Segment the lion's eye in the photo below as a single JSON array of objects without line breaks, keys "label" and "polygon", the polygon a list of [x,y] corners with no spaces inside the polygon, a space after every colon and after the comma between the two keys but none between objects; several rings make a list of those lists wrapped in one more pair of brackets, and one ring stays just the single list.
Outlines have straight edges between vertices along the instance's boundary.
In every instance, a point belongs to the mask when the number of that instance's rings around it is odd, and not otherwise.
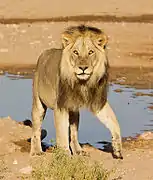
[{"label": "lion's eye", "polygon": [[94,53],[94,52],[95,51],[91,50],[87,53],[90,55]]},{"label": "lion's eye", "polygon": [[78,56],[79,54],[77,50],[74,50],[73,53]]}]

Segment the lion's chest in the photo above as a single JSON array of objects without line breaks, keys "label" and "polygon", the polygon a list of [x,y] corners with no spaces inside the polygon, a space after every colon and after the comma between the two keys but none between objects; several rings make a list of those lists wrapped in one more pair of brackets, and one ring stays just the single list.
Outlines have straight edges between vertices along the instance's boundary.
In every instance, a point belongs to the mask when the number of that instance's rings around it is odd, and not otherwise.
[{"label": "lion's chest", "polygon": [[76,84],[73,88],[65,86],[62,86],[60,89],[58,99],[57,105],[61,108],[65,108],[71,110],[77,110],[83,107],[84,108],[89,108],[93,102],[95,92],[95,88],[94,90],[87,87],[88,86]]}]

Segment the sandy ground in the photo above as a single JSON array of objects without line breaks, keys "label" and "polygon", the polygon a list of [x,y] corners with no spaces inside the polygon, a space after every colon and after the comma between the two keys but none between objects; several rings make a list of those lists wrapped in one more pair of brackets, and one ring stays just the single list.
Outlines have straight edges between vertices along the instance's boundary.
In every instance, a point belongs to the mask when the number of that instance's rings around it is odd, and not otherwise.
[{"label": "sandy ground", "polygon": [[[37,0],[13,0],[0,0],[0,73],[3,73],[3,70],[20,74],[21,71],[25,73],[30,73],[34,70],[38,57],[43,50],[54,47],[61,48],[60,37],[60,33],[67,27],[71,25],[86,24],[95,26],[104,29],[109,38],[109,43],[107,47],[109,51],[108,55],[111,67],[110,76],[111,80],[121,84],[127,84],[138,87],[153,88],[153,75],[152,71],[153,67],[153,0],[128,0],[108,0],[104,4],[101,0],[97,0],[96,3],[90,0],[79,1],[73,1],[67,0],[63,1]],[[30,145],[26,140],[31,136],[31,129],[17,123],[9,118],[0,119],[0,164],[2,160],[6,164],[0,173],[0,179],[16,179],[21,174],[21,169],[30,165],[29,151]],[[90,148],[85,146],[86,150],[90,152],[93,159],[99,160],[103,160],[105,165],[110,168],[117,163],[118,175],[124,180],[142,180],[153,179],[153,173],[152,169],[153,161],[153,143],[152,140],[141,143],[131,141],[125,142],[123,147],[124,161],[113,160],[111,154]]]},{"label": "sandy ground", "polygon": [[152,14],[153,12],[153,1],[151,0],[134,0],[136,1],[130,0],[107,0],[107,2],[104,2],[100,0],[93,1],[91,0],[86,0],[82,1],[80,0],[76,1],[68,0],[61,1],[63,0],[32,0],[34,1],[26,0],[12,0],[1,0],[0,3],[0,17],[5,18],[40,18],[66,16],[83,15],[87,14],[102,15],[108,14],[122,16],[136,15],[147,14]]},{"label": "sandy ground", "polygon": [[9,66],[36,64],[39,54],[45,49],[53,47],[61,47],[60,38],[60,33],[67,27],[71,25],[86,24],[96,26],[103,29],[109,38],[109,43],[108,47],[109,51],[109,58],[111,66],[149,67],[153,65],[153,15],[153,1],[151,0],[146,1],[144,0],[129,1],[123,0],[108,0],[104,4],[102,1],[98,0],[93,5],[93,1],[89,0],[79,1],[72,1],[68,0],[64,1],[54,0],[53,1],[47,0],[35,0],[31,1],[27,0],[13,0],[13,4],[11,0],[1,0],[0,5],[0,67]]},{"label": "sandy ground", "polygon": [[[17,24],[0,24],[0,67],[5,66],[3,65],[16,66],[16,64],[22,65],[26,64],[27,65],[31,64],[32,65],[36,64],[38,57],[43,50],[54,47],[61,48],[60,34],[65,28],[71,25],[77,25],[84,22],[58,22],[44,23],[43,22],[30,24],[29,23]],[[108,49],[109,51],[108,55],[111,66],[118,66],[123,67],[127,66],[132,67],[148,67],[153,66],[153,30],[153,24],[147,23],[128,23],[124,22],[120,23],[106,22],[87,22],[84,24],[92,25],[104,29],[105,33],[108,35],[109,39]]]},{"label": "sandy ground", "polygon": [[[113,81],[117,77],[129,75],[132,82],[128,82],[128,77],[126,83],[135,84],[134,81],[140,81],[145,78],[148,82],[146,87],[152,87],[152,80],[153,76],[152,72],[153,64],[153,1],[149,0],[146,4],[146,0],[134,1],[118,0],[120,1],[109,0],[104,5],[100,0],[96,0],[97,4],[93,6],[93,1],[86,1],[81,2],[77,1],[73,2],[68,0],[66,1],[51,1],[47,0],[43,1],[37,1],[35,0],[29,3],[29,0],[22,1],[18,0],[13,1],[8,0],[4,1],[0,1],[0,58],[0,73],[3,73],[2,69],[10,72],[27,71],[31,71],[34,67],[41,52],[46,49],[54,47],[59,48],[61,47],[61,33],[67,26],[82,24],[92,25],[103,29],[109,38],[108,49],[108,56],[111,67],[116,68],[113,72],[112,77]],[[127,67],[138,68],[133,70],[131,79],[131,72]],[[140,74],[144,77],[136,78],[137,74]],[[145,75],[142,74],[145,70]],[[142,70],[147,67],[148,69]]]},{"label": "sandy ground", "polygon": [[[83,147],[90,155],[91,159],[98,161],[102,161],[106,168],[110,169],[115,167],[117,169],[114,177],[119,177],[119,179],[130,180],[153,180],[153,173],[152,169],[153,161],[153,140],[132,140],[128,141],[123,139],[123,152],[124,160],[117,160],[113,159],[111,153],[104,152],[93,147],[88,145],[84,145]],[[9,180],[11,179],[15,180],[17,179],[21,179],[21,176],[24,176],[24,173],[28,173],[30,171],[27,171],[28,167],[31,167],[31,160],[29,155],[30,143],[26,141],[31,135],[31,128],[20,124],[13,120],[9,117],[0,119],[0,157],[0,161],[1,165],[0,170],[0,178]],[[49,149],[46,153],[49,155],[50,151]],[[2,164],[3,161],[3,166]]]},{"label": "sandy ground", "polygon": [[[106,33],[109,37],[108,52],[108,56],[111,68],[110,76],[113,81],[126,76],[126,80],[121,84],[128,84],[133,85],[138,84],[139,87],[152,88],[153,86],[153,80],[152,82],[153,74],[152,72],[153,68],[153,23],[132,23],[124,22],[120,23],[106,22],[86,22],[85,24],[93,25],[104,29]],[[0,73],[3,73],[4,70],[13,73],[20,73],[21,71],[27,73],[32,71],[35,67],[38,58],[41,52],[46,49],[54,47],[59,48],[61,47],[60,34],[63,30],[65,28],[71,25],[76,25],[81,24],[78,22],[41,22],[29,24],[30,23],[12,24],[0,24]]]}]

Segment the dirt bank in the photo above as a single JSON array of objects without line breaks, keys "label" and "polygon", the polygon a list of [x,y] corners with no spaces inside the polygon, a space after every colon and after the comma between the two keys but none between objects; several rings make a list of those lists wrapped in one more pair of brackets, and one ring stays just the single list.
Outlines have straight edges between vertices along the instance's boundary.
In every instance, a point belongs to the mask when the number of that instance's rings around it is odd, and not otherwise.
[{"label": "dirt bank", "polygon": [[[0,174],[1,179],[7,179],[7,180],[11,179],[15,180],[19,178],[20,180],[23,175],[23,167],[26,171],[30,166],[31,168],[29,153],[30,147],[30,143],[26,141],[31,135],[31,128],[20,124],[8,117],[6,118],[0,119],[0,155],[1,159],[0,161],[1,165],[0,169],[1,175]],[[83,146],[85,150],[89,152],[93,160],[103,161],[105,166],[109,169],[113,167],[117,167],[117,175],[120,179],[129,180],[129,179],[134,180],[138,179],[141,180],[153,179],[152,163],[153,163],[153,140],[137,140],[127,141],[123,142],[123,150],[124,160],[120,161],[113,159],[111,153],[104,152],[100,150],[93,148],[92,146],[86,145]]]}]

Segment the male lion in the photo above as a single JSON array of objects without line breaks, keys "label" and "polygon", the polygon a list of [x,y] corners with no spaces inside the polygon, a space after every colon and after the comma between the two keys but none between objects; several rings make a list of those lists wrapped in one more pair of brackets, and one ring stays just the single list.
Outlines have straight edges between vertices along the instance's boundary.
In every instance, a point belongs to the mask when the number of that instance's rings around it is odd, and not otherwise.
[{"label": "male lion", "polygon": [[37,65],[33,83],[33,106],[32,110],[33,130],[31,145],[31,155],[40,154],[42,151],[40,137],[40,128],[43,117],[44,118],[47,108],[50,108],[54,110],[54,117],[56,132],[56,140],[57,146],[62,148],[74,154],[83,152],[78,140],[79,110],[80,108],[85,107],[94,113],[106,126],[111,131],[112,137],[113,154],[115,158],[122,158],[121,149],[121,142],[120,127],[113,111],[107,101],[108,73],[108,61],[106,55],[105,48],[107,41],[106,35],[99,29],[92,27],[81,25],[82,26],[70,27],[62,34],[63,49],[54,49],[46,50],[39,58]]}]

